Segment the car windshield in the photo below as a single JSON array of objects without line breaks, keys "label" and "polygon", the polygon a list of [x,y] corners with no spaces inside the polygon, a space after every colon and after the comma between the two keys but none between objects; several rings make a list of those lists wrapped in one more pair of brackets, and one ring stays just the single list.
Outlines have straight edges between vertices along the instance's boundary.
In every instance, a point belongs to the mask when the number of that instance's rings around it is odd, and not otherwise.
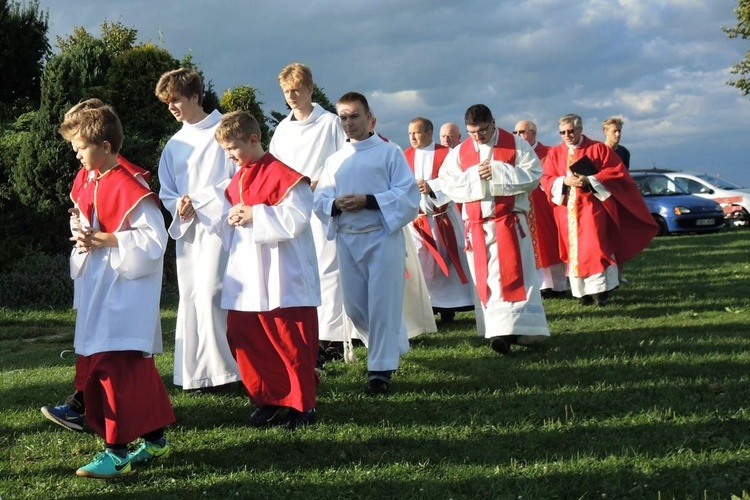
[{"label": "car windshield", "polygon": [[734,190],[743,189],[743,187],[719,177],[709,174],[698,174],[695,176],[721,189]]},{"label": "car windshield", "polygon": [[634,176],[633,178],[643,196],[660,196],[683,195],[688,193],[681,188],[671,179],[663,175],[645,175],[643,176]]}]

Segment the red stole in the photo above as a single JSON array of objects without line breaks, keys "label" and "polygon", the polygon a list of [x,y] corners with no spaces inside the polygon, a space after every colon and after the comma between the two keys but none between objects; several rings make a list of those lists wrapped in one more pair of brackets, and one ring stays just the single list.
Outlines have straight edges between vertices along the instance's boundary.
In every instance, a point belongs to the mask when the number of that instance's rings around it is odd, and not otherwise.
[{"label": "red stole", "polygon": [[[536,268],[546,268],[562,262],[559,254],[558,237],[558,231],[553,212],[553,208],[542,189],[540,185],[529,193],[530,209],[527,215],[528,224],[534,250]],[[534,150],[541,163],[546,158],[549,147],[537,142]]]},{"label": "red stole", "polygon": [[[500,270],[500,281],[503,301],[516,302],[526,300],[526,293],[524,285],[520,246],[516,229],[518,218],[514,211],[515,196],[494,196],[494,212],[491,217],[483,218],[480,200],[464,203],[464,209],[468,217],[468,223],[472,238],[477,292],[485,308],[489,297],[489,288],[487,284],[488,266],[488,255],[485,240],[483,224],[487,222],[494,222],[498,249],[504,256],[499,258]],[[493,149],[493,160],[515,165],[516,157],[515,137],[507,131],[497,128],[497,139]],[[459,145],[459,160],[463,171],[480,163],[479,153],[474,144],[473,139],[469,138]]]},{"label": "red stole", "polygon": [[95,213],[101,230],[107,233],[113,233],[121,228],[127,216],[140,201],[151,196],[158,200],[155,193],[143,185],[127,170],[119,164],[102,174],[95,172],[93,179],[89,180],[90,172],[83,168],[80,169],[73,183],[70,196],[89,222],[93,224]]},{"label": "red stole", "polygon": [[[435,207],[433,217],[440,240],[447,250],[448,256],[456,271],[462,284],[467,284],[468,280],[461,264],[454,228],[446,212],[447,204],[441,207]],[[448,266],[439,251],[428,220],[426,215],[420,207],[416,220],[411,223],[422,239],[439,267],[445,276],[449,276]],[[431,179],[437,179],[440,167],[451,149],[441,145],[435,144]],[[413,173],[415,172],[415,150],[412,146],[403,151],[407,161]]]},{"label": "red stole", "polygon": [[291,189],[303,180],[309,184],[309,179],[278,160],[269,153],[265,153],[258,161],[242,167],[235,175],[225,191],[226,198],[234,205],[240,203],[250,206],[262,204],[272,206],[277,204],[285,198]]}]

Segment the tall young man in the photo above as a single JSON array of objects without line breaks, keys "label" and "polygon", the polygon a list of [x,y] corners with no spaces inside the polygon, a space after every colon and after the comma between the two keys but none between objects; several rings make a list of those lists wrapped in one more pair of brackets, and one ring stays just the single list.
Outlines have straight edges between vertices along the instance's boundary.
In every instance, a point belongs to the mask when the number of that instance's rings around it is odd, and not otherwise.
[{"label": "tall young man", "polygon": [[237,364],[233,358],[226,337],[226,313],[220,306],[223,276],[227,260],[227,254],[216,236],[209,234],[207,228],[220,218],[223,202],[217,195],[216,186],[229,181],[237,169],[226,156],[213,135],[222,115],[216,109],[209,114],[202,109],[203,83],[198,71],[181,68],[162,75],[156,86],[156,96],[168,106],[169,110],[182,127],[168,142],[162,153],[158,171],[161,186],[159,196],[167,210],[174,216],[168,232],[176,241],[177,267],[179,298],[175,338],[174,384],[196,392],[209,392],[220,386],[240,380]]}]

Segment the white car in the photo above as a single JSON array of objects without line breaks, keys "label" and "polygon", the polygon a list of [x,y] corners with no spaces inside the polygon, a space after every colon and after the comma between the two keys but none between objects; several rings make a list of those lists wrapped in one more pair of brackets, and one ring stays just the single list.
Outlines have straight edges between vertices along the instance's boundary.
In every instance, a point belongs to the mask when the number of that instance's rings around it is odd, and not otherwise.
[{"label": "white car", "polygon": [[715,201],[722,206],[727,221],[737,226],[750,226],[750,190],[714,175],[704,173],[686,172],[673,172],[665,171],[663,174],[673,179],[678,186],[691,194]]}]

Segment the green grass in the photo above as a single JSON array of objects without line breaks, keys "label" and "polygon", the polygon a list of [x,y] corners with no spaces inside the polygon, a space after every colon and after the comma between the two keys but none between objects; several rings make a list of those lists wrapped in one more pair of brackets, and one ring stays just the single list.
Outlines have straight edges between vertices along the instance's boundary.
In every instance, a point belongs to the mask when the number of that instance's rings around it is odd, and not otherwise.
[{"label": "green grass", "polygon": [[573,299],[551,299],[545,304],[553,336],[542,348],[520,349],[510,357],[497,356],[474,332],[472,314],[463,313],[452,327],[418,339],[396,375],[391,394],[381,398],[365,397],[365,351],[359,348],[357,365],[331,364],[319,387],[318,424],[292,433],[278,429],[257,430],[246,425],[252,406],[241,394],[190,398],[171,385],[174,307],[163,308],[166,353],[157,358],[179,421],[167,431],[174,450],[164,462],[139,467],[132,477],[112,482],[76,478],[73,472],[103,446],[99,438],[58,429],[39,414],[41,405],[61,402],[71,391],[75,356],[59,354],[72,346],[73,312],[0,310],[0,494],[1,498],[95,498],[99,497],[345,499],[381,498],[616,499],[750,499],[750,314],[750,230],[734,230],[715,235],[660,238],[623,270],[629,282],[614,293],[607,308],[581,307]]}]

